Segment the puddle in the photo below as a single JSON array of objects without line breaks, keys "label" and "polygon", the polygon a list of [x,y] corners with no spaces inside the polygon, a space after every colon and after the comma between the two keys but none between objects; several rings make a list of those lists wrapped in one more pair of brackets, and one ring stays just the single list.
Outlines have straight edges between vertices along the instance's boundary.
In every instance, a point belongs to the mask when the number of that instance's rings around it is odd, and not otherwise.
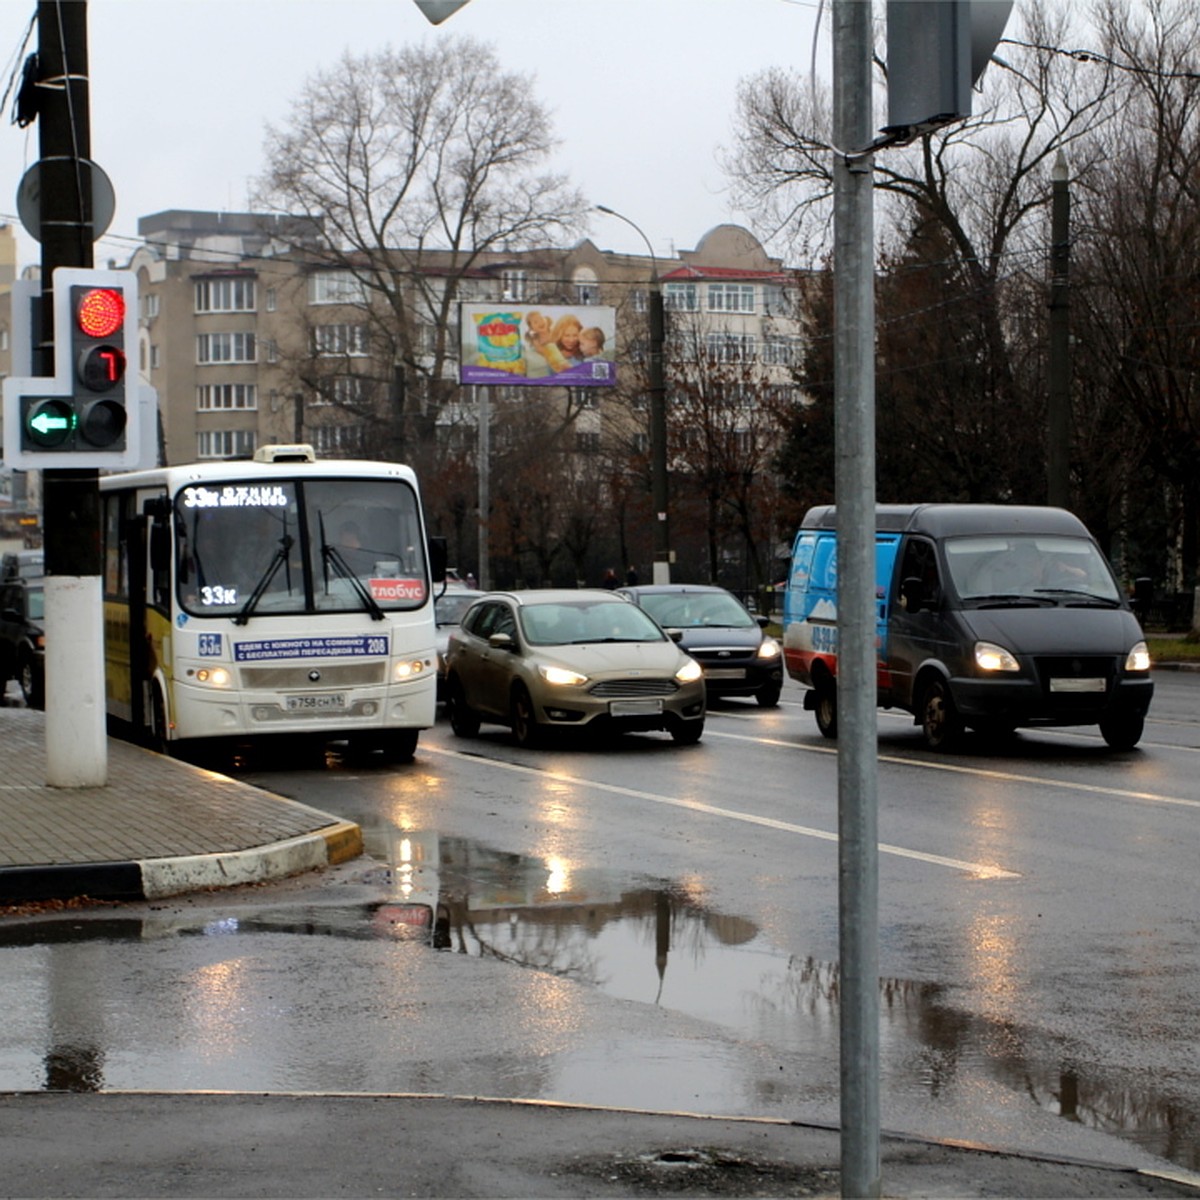
[{"label": "puddle", "polygon": [[[141,920],[111,914],[0,924],[0,949],[96,941],[113,943],[174,937],[238,938],[267,933],[422,944],[434,952],[484,958],[602,990],[607,995],[718,1024],[745,1043],[767,1048],[782,1062],[808,1064],[811,1078],[837,1078],[839,981],[837,964],[780,953],[746,917],[711,911],[688,882],[650,881],[582,867],[551,855],[543,858],[507,853],[467,839],[363,826],[367,852],[375,864],[358,877],[377,897],[370,903],[297,909],[247,905],[217,920],[184,910]],[[955,1011],[938,984],[889,979],[881,981],[881,1090],[886,1096],[952,1108],[979,1077],[1074,1124],[1124,1138],[1189,1170],[1200,1170],[1200,1121],[1196,1110],[1080,1067],[1059,1041]],[[45,1086],[94,1091],[104,1083],[93,1052],[65,1043],[45,1065]],[[594,1077],[605,1065],[588,1062],[579,1070]],[[631,1084],[614,1066],[611,1079]]]}]

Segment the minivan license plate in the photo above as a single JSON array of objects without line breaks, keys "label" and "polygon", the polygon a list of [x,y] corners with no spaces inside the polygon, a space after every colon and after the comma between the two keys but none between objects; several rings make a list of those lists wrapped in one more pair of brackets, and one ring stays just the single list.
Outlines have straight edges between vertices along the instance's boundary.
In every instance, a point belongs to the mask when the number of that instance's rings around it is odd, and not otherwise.
[{"label": "minivan license plate", "polygon": [[346,706],[346,695],[341,692],[331,694],[299,695],[288,695],[285,700],[285,707],[288,712],[311,712],[344,710]]},{"label": "minivan license plate", "polygon": [[1106,691],[1106,681],[1102,678],[1050,678],[1050,692],[1083,693],[1097,692],[1102,693]]},{"label": "minivan license plate", "polygon": [[653,715],[662,713],[662,698],[648,699],[622,700],[611,701],[609,707],[610,716],[621,717]]}]

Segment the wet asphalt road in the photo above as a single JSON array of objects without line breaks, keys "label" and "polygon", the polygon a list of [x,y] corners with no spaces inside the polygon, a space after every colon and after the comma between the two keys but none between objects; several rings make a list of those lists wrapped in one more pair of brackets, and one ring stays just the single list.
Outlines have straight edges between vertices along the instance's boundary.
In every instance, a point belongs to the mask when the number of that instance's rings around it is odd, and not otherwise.
[{"label": "wet asphalt road", "polygon": [[[410,766],[260,764],[245,779],[363,824],[370,859],[274,887],[24,923],[1,933],[0,1003],[13,1018],[0,1033],[0,1090],[53,1086],[481,1094],[816,1120],[837,1119],[836,757],[790,690],[774,712],[731,703],[714,711],[702,745],[679,749],[659,734],[629,738],[615,746],[519,751],[499,728],[465,743],[439,723]],[[1200,818],[1200,676],[1163,675],[1142,749],[1113,756],[1091,730],[1024,735],[1002,748],[980,744],[952,757],[930,756],[901,718],[880,714],[880,926],[883,1122],[888,1129],[1126,1162],[1160,1156],[1194,1171],[1200,1164],[1200,974],[1194,898],[1196,823]]]}]

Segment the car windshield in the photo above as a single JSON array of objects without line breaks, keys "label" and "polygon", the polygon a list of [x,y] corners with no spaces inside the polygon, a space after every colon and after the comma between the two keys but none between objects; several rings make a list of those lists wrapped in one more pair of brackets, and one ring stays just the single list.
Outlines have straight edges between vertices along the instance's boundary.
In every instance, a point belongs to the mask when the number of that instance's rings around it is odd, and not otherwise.
[{"label": "car windshield", "polygon": [[522,606],[520,610],[521,627],[525,637],[531,644],[546,646],[615,641],[663,641],[664,634],[643,611],[635,605],[620,600],[595,602],[549,602]]},{"label": "car windshield", "polygon": [[458,593],[448,592],[435,601],[435,616],[437,625],[458,625],[473,602],[478,598],[478,594],[472,592]]},{"label": "car windshield", "polygon": [[981,602],[1023,599],[1051,602],[1058,600],[1091,602],[1109,605],[1120,604],[1120,596],[1114,578],[1097,547],[1086,537],[1014,534],[948,538],[945,543],[947,566],[956,591],[963,600]]},{"label": "car windshield", "polygon": [[746,609],[730,594],[718,592],[687,592],[683,593],[647,593],[640,596],[639,602],[663,628],[687,629],[704,627],[749,628],[756,624]]},{"label": "car windshield", "polygon": [[44,594],[42,588],[29,588],[26,593],[27,599],[27,618],[30,622],[44,620]]}]

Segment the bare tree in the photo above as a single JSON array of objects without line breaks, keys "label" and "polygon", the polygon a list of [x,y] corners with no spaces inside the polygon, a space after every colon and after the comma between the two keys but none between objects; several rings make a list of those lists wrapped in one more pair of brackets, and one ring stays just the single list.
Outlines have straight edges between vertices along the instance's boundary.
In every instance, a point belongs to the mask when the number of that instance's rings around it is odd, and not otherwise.
[{"label": "bare tree", "polygon": [[409,455],[431,441],[437,413],[454,386],[445,376],[454,357],[457,301],[484,297],[464,294],[464,282],[488,255],[548,242],[579,224],[585,205],[563,177],[542,170],[554,145],[548,113],[534,98],[527,77],[504,71],[491,48],[468,38],[439,38],[433,45],[344,56],[335,67],[310,78],[283,126],[269,128],[265,148],[267,166],[258,186],[258,203],[272,210],[306,215],[324,221],[328,243],[308,253],[309,262],[345,274],[345,312],[356,313],[369,332],[373,405],[391,407],[392,453]]}]

